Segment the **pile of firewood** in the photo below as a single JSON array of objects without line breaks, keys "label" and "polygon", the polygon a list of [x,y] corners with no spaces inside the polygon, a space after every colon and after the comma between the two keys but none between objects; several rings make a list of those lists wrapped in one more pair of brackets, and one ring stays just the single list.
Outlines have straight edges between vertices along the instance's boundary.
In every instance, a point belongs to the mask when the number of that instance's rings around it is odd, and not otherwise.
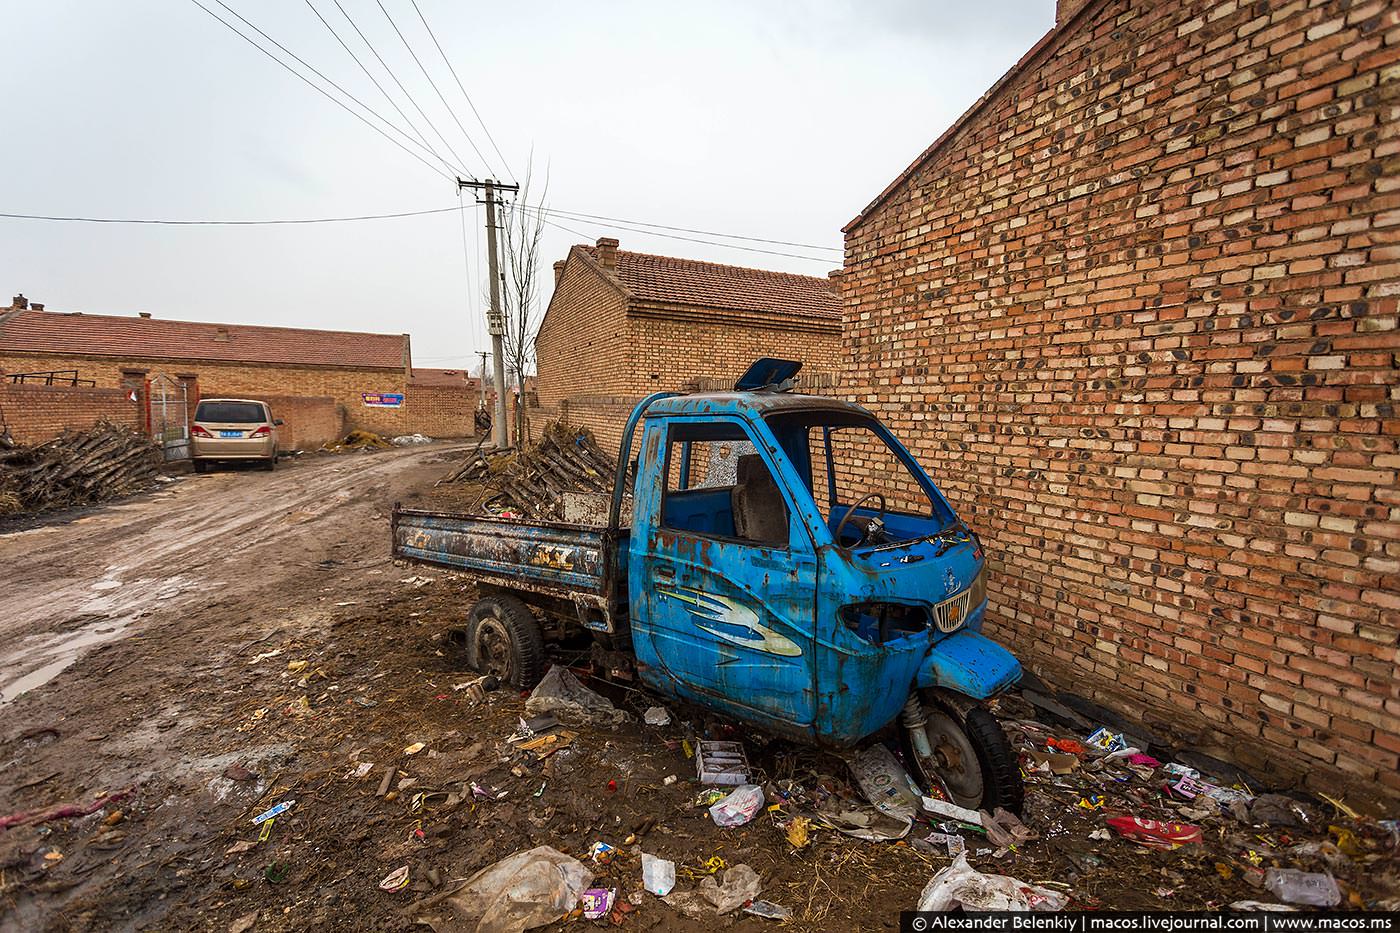
[{"label": "pile of firewood", "polygon": [[458,483],[479,485],[483,490],[477,501],[493,514],[508,513],[529,519],[556,520],[563,516],[563,497],[566,492],[586,492],[611,493],[616,471],[615,461],[599,447],[589,432],[556,423],[546,425],[539,444],[522,452],[483,451],[480,445],[463,463],[436,484]]},{"label": "pile of firewood", "polygon": [[30,512],[89,504],[138,492],[153,482],[162,462],[160,447],[150,439],[125,427],[104,422],[85,432],[68,432],[44,444],[31,446],[17,444],[6,434],[0,437],[0,514]]}]

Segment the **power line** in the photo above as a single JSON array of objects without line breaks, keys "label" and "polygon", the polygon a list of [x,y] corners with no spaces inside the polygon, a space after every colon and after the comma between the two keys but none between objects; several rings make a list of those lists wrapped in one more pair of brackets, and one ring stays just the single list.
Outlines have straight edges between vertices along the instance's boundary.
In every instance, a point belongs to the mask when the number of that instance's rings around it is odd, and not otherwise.
[{"label": "power line", "polygon": [[[106,224],[164,225],[175,226],[237,226],[304,225],[394,219],[466,211],[474,207],[463,204],[458,206],[414,211],[321,218],[254,220],[185,220],[130,218],[105,218],[0,212],[0,219],[7,219]],[[731,249],[829,263],[833,259],[763,249],[712,240],[680,236],[633,227],[583,221],[586,225],[625,230],[642,234],[699,243]],[[514,205],[532,213],[548,225],[585,239],[591,235],[549,219],[556,211],[518,203]],[[754,240],[758,238],[742,237],[746,240]],[[480,250],[478,241],[477,252],[479,260]]]},{"label": "power line", "polygon": [[418,5],[417,0],[410,0],[414,8],[451,74],[495,152],[500,159],[512,182],[517,182],[509,163],[504,156],[474,104],[450,60],[446,54]]},{"label": "power line", "polygon": [[355,53],[341,37],[310,0],[305,0],[307,5],[366,75],[403,120],[421,141],[425,149],[429,151],[451,171],[461,171],[460,166],[454,166],[445,159],[429,143],[426,136],[422,132],[407,116]]},{"label": "power line", "polygon": [[843,252],[841,248],[796,242],[729,234],[712,231],[666,225],[584,213],[537,205],[532,205],[537,209],[542,209],[549,213],[580,219],[585,219],[629,224],[642,227],[653,227],[659,229],[719,237],[744,241],[837,252]]},{"label": "power line", "polygon": [[489,171],[493,171],[491,166],[457,116],[454,109],[448,103],[432,77],[423,64],[381,0],[376,0],[377,4],[394,30],[454,121],[477,155]]},{"label": "power line", "polygon": [[104,224],[132,224],[186,226],[250,226],[316,224],[381,220],[439,214],[459,211],[458,207],[449,207],[406,212],[308,219],[240,220],[189,220],[102,218],[75,216],[59,216],[15,213],[0,213],[0,218],[49,221],[76,222]]},{"label": "power line", "polygon": [[450,180],[450,176],[393,138],[355,111],[259,44],[231,23],[225,20],[197,0],[191,2],[248,43],[322,95],[373,130],[441,176]]},{"label": "power line", "polygon": [[[717,241],[660,232],[613,223],[600,223],[584,221],[585,224],[667,238],[763,254],[802,259],[816,262],[831,263],[833,258],[805,255],[721,242]],[[550,223],[545,215],[549,212],[543,211],[530,205],[518,204],[517,206],[534,214],[546,223]]]},{"label": "power line", "polygon": [[[279,49],[326,82],[366,111],[414,145],[420,145],[397,126],[347,91],[340,85],[280,43],[229,6],[222,0],[214,0],[222,7]],[[428,148],[429,153],[439,157]]]},{"label": "power line", "polygon": [[[466,163],[456,151],[407,89],[348,12],[339,0],[333,0],[334,3],[394,82],[427,124],[443,143],[448,150],[461,165]],[[462,172],[470,177],[475,178],[470,171],[463,169]]]}]

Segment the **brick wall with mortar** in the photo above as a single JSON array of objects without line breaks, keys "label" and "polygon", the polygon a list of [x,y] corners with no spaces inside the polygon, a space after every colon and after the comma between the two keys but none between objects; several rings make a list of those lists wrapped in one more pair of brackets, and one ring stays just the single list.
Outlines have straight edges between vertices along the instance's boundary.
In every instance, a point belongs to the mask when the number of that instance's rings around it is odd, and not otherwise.
[{"label": "brick wall with mortar", "polygon": [[984,536],[992,563],[991,630],[1058,683],[1121,705],[1162,728],[1254,765],[1306,773],[1315,787],[1345,776],[1400,794],[1400,523],[1397,302],[1400,291],[1400,8],[1388,2],[1091,2],[1037,47],[956,129],[847,229],[844,299],[848,387],[906,438],[966,519]]},{"label": "brick wall with mortar", "polygon": [[474,436],[474,415],[480,399],[480,391],[467,387],[427,387],[409,385],[404,412],[404,432],[419,433],[432,437],[455,438]]},{"label": "brick wall with mortar", "polygon": [[138,429],[143,425],[142,405],[129,399],[127,390],[112,388],[68,387],[0,383],[0,420],[16,442],[26,444],[39,444],[60,435],[67,429],[84,430],[104,420]]},{"label": "brick wall with mortar", "polygon": [[281,451],[318,449],[327,442],[336,440],[345,435],[344,408],[336,399],[329,396],[311,397],[261,394],[257,397],[270,406],[274,418],[282,420],[284,424],[278,427],[278,446]]},{"label": "brick wall with mortar", "polygon": [[267,394],[303,397],[331,396],[344,408],[346,429],[361,428],[388,435],[405,434],[405,408],[376,408],[363,405],[362,393],[406,393],[406,378],[403,369],[343,369],[331,367],[297,367],[260,363],[235,363],[181,360],[145,360],[105,357],[81,357],[69,355],[23,356],[0,355],[0,372],[27,372],[78,368],[80,378],[93,380],[101,387],[121,385],[124,371],[141,370],[177,377],[188,374],[197,376],[199,394],[204,397],[230,396],[260,398]]},{"label": "brick wall with mortar", "polygon": [[[607,451],[615,451],[625,422],[635,402],[653,392],[682,390],[698,384],[706,388],[729,388],[753,360],[766,355],[803,360],[805,381],[812,386],[833,386],[841,365],[840,323],[800,320],[775,324],[771,315],[721,311],[689,306],[665,306],[634,303],[630,310],[624,296],[582,262],[570,261],[556,287],[558,294],[536,340],[538,408],[563,415],[570,424],[590,428]],[[545,420],[538,410],[530,412],[531,424]]]}]

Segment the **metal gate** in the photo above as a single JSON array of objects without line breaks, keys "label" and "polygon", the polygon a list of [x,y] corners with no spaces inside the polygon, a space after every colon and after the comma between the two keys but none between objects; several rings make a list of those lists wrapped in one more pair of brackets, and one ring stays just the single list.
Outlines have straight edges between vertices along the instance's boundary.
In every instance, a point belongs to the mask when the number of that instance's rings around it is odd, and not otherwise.
[{"label": "metal gate", "polygon": [[187,384],[158,372],[149,379],[147,385],[149,404],[149,426],[152,439],[161,444],[166,461],[190,458],[189,437],[189,420]]}]

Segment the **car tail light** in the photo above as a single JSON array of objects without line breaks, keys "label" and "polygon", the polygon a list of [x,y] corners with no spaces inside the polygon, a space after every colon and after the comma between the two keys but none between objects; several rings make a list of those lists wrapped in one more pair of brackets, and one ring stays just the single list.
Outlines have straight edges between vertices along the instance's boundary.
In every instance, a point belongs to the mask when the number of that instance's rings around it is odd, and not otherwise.
[{"label": "car tail light", "polygon": [[213,434],[200,425],[196,424],[192,426],[191,432],[192,436],[201,437],[212,438]]},{"label": "car tail light", "polygon": [[262,425],[252,431],[247,437],[253,438],[266,437],[270,435],[271,431],[270,427],[266,425]]}]

